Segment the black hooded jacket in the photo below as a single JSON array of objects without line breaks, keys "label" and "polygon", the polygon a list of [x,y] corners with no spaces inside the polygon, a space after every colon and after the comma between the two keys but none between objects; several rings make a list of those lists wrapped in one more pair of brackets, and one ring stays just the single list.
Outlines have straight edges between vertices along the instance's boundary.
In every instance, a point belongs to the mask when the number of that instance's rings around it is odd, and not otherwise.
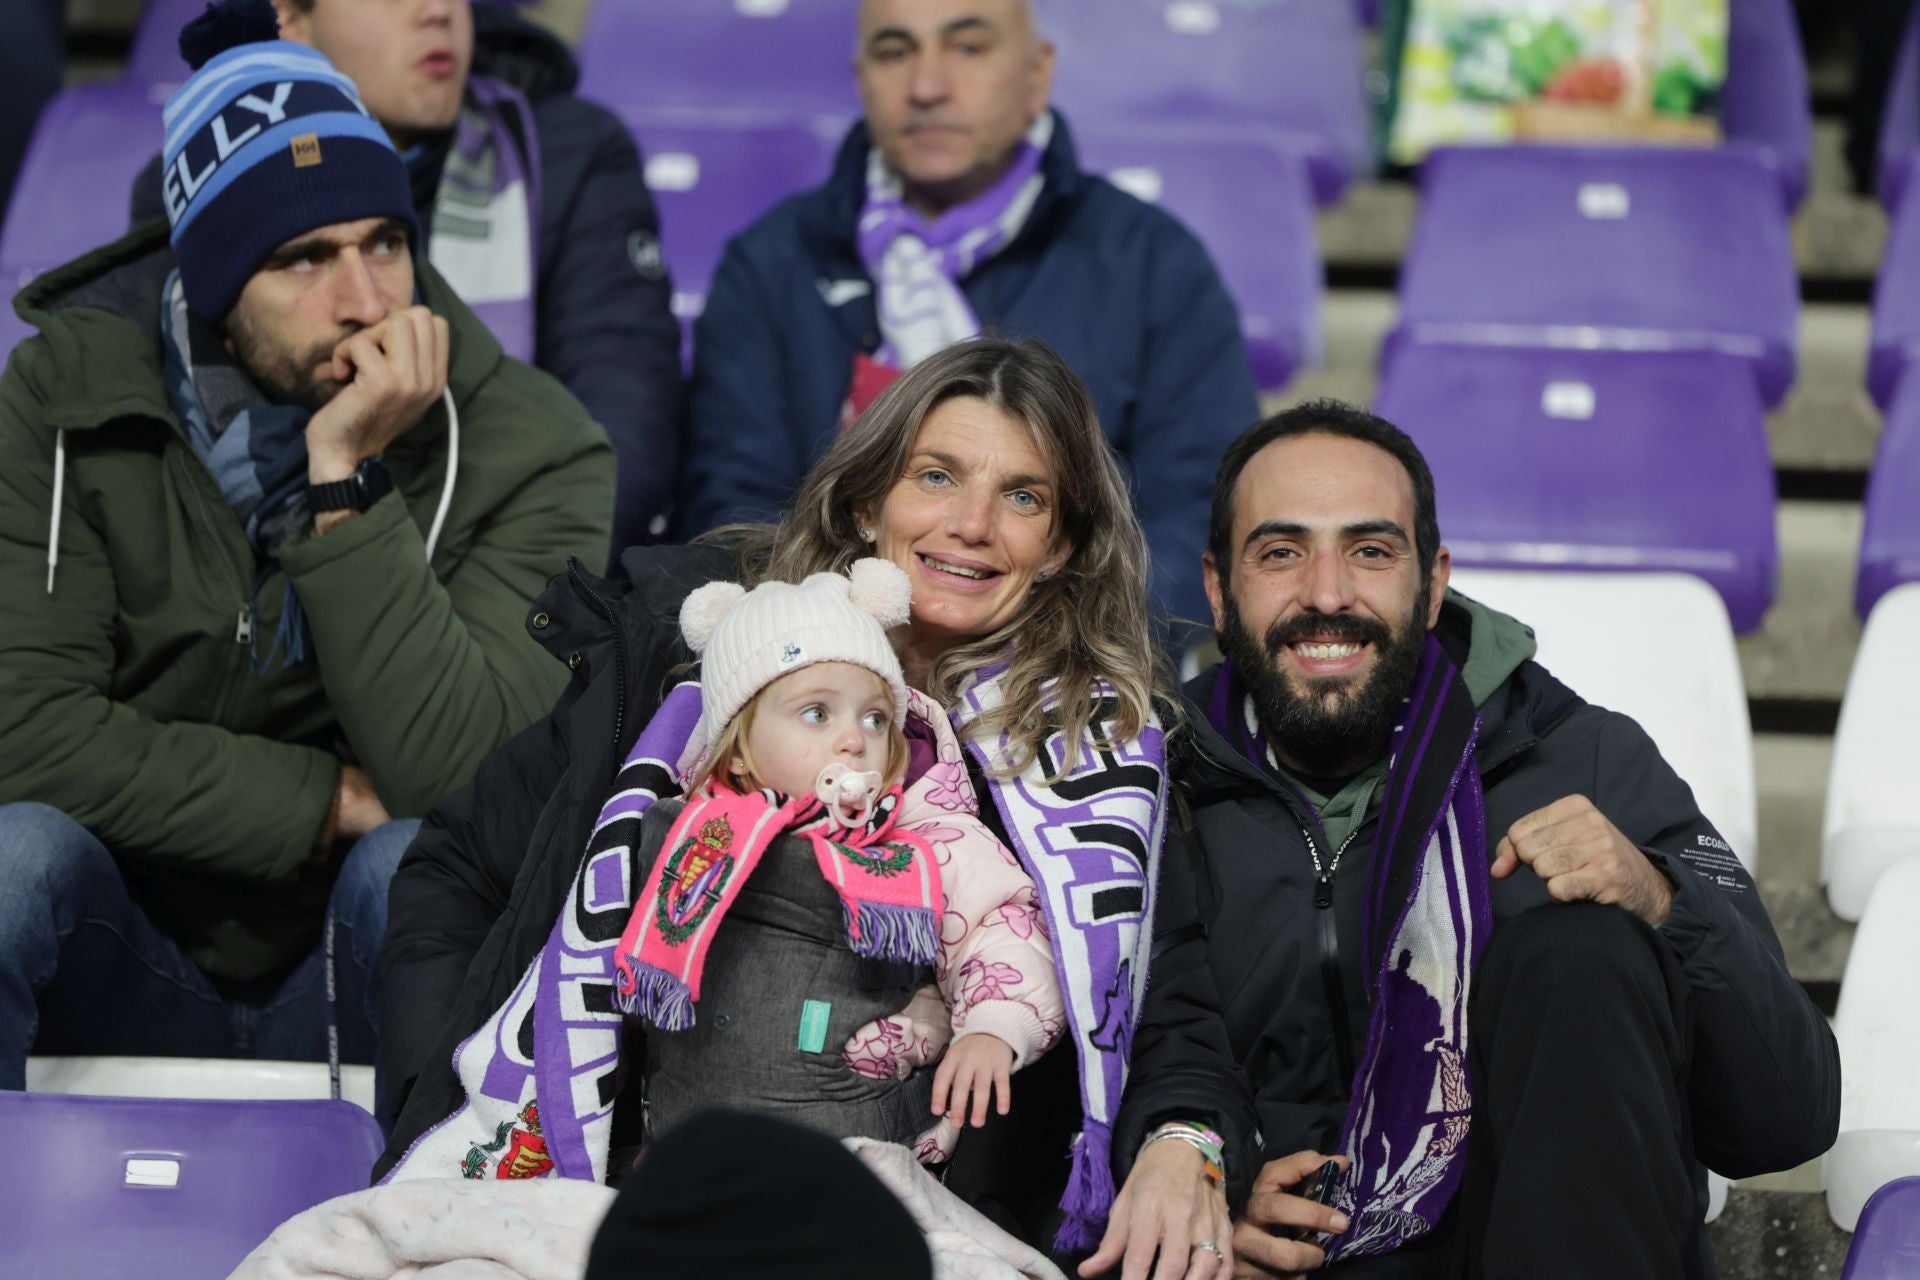
[{"label": "black hooded jacket", "polygon": [[[1149,1127],[1168,1117],[1207,1118],[1227,1139],[1230,1199],[1238,1213],[1262,1160],[1337,1144],[1355,1062],[1365,1042],[1368,1008],[1360,962],[1361,912],[1375,821],[1369,814],[1335,876],[1331,908],[1315,906],[1315,873],[1304,835],[1320,821],[1305,798],[1237,751],[1206,722],[1216,669],[1189,684],[1184,759],[1175,762],[1191,815],[1184,829],[1171,833],[1163,864],[1150,983],[1113,1151],[1123,1179]],[[1634,720],[1586,703],[1536,663],[1525,660],[1478,704],[1483,727],[1477,750],[1491,844],[1524,815],[1570,795],[1586,795],[1676,886],[1670,915],[1657,932],[1672,948],[1689,988],[1693,1046],[1688,1097],[1699,1161],[1732,1178],[1792,1167],[1823,1153],[1837,1135],[1840,1093],[1839,1053],[1827,1022],[1791,976],[1754,882],[1698,809],[1690,792]],[[1542,881],[1526,865],[1491,886],[1495,925],[1552,901]],[[1478,632],[1467,607],[1450,600],[1435,631],[1457,665],[1465,667]],[[1344,1020],[1336,1012],[1328,971],[1337,972]],[[1703,1171],[1695,1189],[1704,1214],[1706,1191]]]},{"label": "black hooded jacket", "polygon": [[465,1095],[452,1066],[453,1051],[506,997],[543,944],[568,894],[609,784],[681,668],[693,661],[679,631],[679,608],[692,589],[735,572],[730,555],[717,547],[629,548],[621,566],[630,581],[604,580],[576,563],[552,581],[528,614],[528,633],[574,674],[554,711],[484,760],[472,783],[433,808],[397,870],[389,891],[389,922],[380,957],[380,1062],[389,1110],[398,1111],[390,1144],[374,1172],[381,1177],[414,1141],[461,1106]]}]

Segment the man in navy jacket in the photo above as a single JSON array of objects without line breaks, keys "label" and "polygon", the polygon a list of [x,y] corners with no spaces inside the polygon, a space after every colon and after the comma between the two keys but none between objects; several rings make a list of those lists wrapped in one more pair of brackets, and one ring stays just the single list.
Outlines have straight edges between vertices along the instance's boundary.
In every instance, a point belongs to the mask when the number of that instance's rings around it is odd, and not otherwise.
[{"label": "man in navy jacket", "polygon": [[696,329],[694,385],[677,518],[683,535],[779,511],[852,410],[863,409],[874,369],[900,346],[882,321],[885,291],[862,255],[860,223],[875,207],[868,155],[877,150],[904,203],[936,237],[942,224],[988,204],[1038,139],[1037,192],[1029,208],[1016,197],[1011,234],[955,281],[983,332],[1038,337],[1053,345],[1090,385],[1107,436],[1129,471],[1155,563],[1155,599],[1183,619],[1207,617],[1198,570],[1213,466],[1259,407],[1234,307],[1202,245],[1171,216],[1080,170],[1066,121],[1049,112],[1054,50],[1037,34],[1027,0],[868,0],[862,7],[855,64],[867,118],[848,134],[826,185],[784,202],[730,243]]}]

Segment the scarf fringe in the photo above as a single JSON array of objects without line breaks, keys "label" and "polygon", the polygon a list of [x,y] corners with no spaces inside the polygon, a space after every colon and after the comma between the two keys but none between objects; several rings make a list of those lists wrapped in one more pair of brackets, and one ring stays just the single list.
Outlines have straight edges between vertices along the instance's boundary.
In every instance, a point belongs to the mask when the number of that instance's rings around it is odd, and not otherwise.
[{"label": "scarf fringe", "polygon": [[1103,1236],[1116,1193],[1111,1164],[1112,1133],[1109,1125],[1089,1120],[1076,1140],[1072,1156],[1072,1169],[1060,1206],[1066,1217],[1055,1237],[1054,1247],[1057,1252],[1077,1252],[1094,1248]]},{"label": "scarf fringe", "polygon": [[694,1024],[693,998],[687,986],[671,974],[654,966],[636,962],[630,971],[622,958],[615,984],[614,1006],[624,1014],[640,1017],[661,1031],[673,1032],[689,1030]]},{"label": "scarf fringe", "polygon": [[868,902],[855,903],[843,898],[841,903],[846,921],[849,944],[854,953],[864,958],[893,960],[922,965],[933,965],[939,955],[935,913],[927,908]]}]

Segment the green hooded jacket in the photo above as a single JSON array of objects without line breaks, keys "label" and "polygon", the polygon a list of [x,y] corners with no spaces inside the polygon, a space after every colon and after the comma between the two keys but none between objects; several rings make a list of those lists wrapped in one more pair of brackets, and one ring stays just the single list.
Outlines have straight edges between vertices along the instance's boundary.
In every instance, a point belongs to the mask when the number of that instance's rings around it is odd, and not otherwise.
[{"label": "green hooded jacket", "polygon": [[[172,412],[162,382],[160,291],[172,264],[163,225],[148,227],[32,282],[14,304],[42,332],[15,347],[0,386],[0,802],[45,802],[82,823],[112,851],[138,904],[216,979],[249,980],[282,974],[315,944],[334,867],[314,853],[345,759],[365,767],[390,814],[416,817],[469,780],[483,757],[550,709],[568,675],[525,631],[528,604],[571,555],[598,566],[608,553],[615,469],[607,437],[557,381],[511,359],[429,265],[416,265],[422,301],[451,324],[450,386],[457,411],[457,438],[438,405],[384,454],[396,490],[324,536],[291,543],[280,557],[310,623],[307,661],[284,667],[278,655],[253,670],[252,636],[264,655],[279,620],[283,572],[256,583],[256,560],[241,524]],[[430,567],[425,538],[441,498],[451,444],[457,445],[455,489]]]}]

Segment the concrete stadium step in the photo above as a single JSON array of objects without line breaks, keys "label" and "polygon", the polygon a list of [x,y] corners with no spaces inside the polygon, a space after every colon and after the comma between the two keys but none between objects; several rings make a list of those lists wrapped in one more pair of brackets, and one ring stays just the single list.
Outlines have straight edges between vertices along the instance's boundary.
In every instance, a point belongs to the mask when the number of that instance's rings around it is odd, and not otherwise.
[{"label": "concrete stadium step", "polygon": [[1721,1280],[1839,1280],[1851,1237],[1834,1226],[1828,1216],[1823,1196],[1817,1191],[1779,1191],[1751,1190],[1742,1185],[1730,1191],[1726,1210],[1707,1230],[1714,1244]]},{"label": "concrete stadium step", "polygon": [[[1760,629],[1738,641],[1749,698],[1830,704],[1808,709],[1816,715],[1831,715],[1842,697],[1862,630],[1852,600],[1864,514],[1859,503],[1787,500],[1779,503],[1778,526],[1780,573],[1778,597]],[[1759,729],[1773,728],[1762,719]]]}]

